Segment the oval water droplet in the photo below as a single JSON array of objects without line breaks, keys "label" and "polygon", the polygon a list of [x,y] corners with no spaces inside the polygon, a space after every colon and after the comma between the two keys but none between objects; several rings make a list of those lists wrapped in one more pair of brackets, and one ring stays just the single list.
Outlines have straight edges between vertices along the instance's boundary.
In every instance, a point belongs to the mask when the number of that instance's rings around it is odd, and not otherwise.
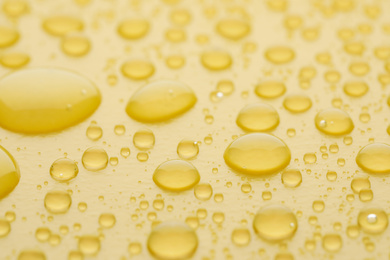
[{"label": "oval water droplet", "polygon": [[253,103],[255,104],[250,104],[241,109],[237,117],[236,122],[238,126],[244,130],[252,132],[256,132],[269,131],[275,129],[279,124],[279,115],[275,108],[267,104],[259,103]]},{"label": "oval water droplet", "polygon": [[6,149],[1,146],[0,147],[0,200],[7,196],[8,194],[12,192],[19,182],[20,178],[20,175],[19,168],[16,162],[12,156]]},{"label": "oval water droplet", "polygon": [[349,115],[345,112],[339,109],[333,108],[329,108],[324,110],[323,110],[316,115],[315,120],[315,124],[318,130],[326,134],[333,135],[342,135],[350,133],[354,129],[354,125],[352,120]]},{"label": "oval water droplet", "polygon": [[367,172],[375,174],[379,174],[390,173],[390,145],[382,143],[373,143],[367,145],[360,150],[356,157],[356,162],[360,168]]}]

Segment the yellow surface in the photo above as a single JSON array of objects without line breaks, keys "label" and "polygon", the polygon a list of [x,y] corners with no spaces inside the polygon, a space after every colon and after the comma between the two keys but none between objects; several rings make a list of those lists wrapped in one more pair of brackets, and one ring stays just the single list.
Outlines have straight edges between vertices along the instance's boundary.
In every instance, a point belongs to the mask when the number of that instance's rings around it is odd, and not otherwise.
[{"label": "yellow surface", "polygon": [[[388,259],[390,234],[388,226],[390,183],[388,174],[368,174],[355,163],[358,152],[371,142],[390,144],[387,130],[390,110],[388,103],[390,76],[390,1],[382,0],[271,0],[30,0],[2,0],[0,13],[0,58],[9,53],[26,53],[31,60],[23,68],[58,68],[75,72],[95,84],[102,95],[101,104],[88,119],[62,131],[28,136],[0,128],[0,143],[14,158],[20,169],[21,178],[15,189],[0,201],[1,232],[6,235],[0,238],[0,259],[28,259],[29,252],[39,259],[75,259],[85,253],[85,259],[152,259],[147,247],[147,239],[159,222],[174,221],[187,224],[195,230],[198,244],[192,259],[292,259],[380,259]],[[224,161],[223,155],[230,142],[247,133],[236,124],[237,115],[243,107],[258,102],[269,104],[278,111],[280,124],[271,133],[284,141],[291,151],[291,160],[287,168],[300,170],[303,181],[295,188],[284,186],[280,173],[256,177],[233,171]],[[131,118],[126,112],[127,101],[144,85],[162,80],[174,80],[186,85],[195,93],[196,101],[193,107],[180,105],[179,116],[170,119],[162,110],[156,110],[165,121],[156,123],[142,123]],[[184,139],[198,143],[199,151],[182,152],[199,171],[201,184],[208,183],[212,188],[212,196],[208,186],[201,186],[196,197],[193,189],[177,192],[163,191],[153,181],[153,173],[161,163],[179,158],[177,145]],[[293,212],[297,220],[297,229],[290,239],[274,243],[261,239],[254,230],[252,221],[259,210],[267,205],[283,205]],[[318,130],[315,123],[317,112],[336,107],[350,115],[354,126],[331,131],[340,135],[329,135]],[[78,176],[68,182],[58,182],[49,175],[52,162],[65,157],[76,161],[79,169]],[[83,153],[90,147],[102,147],[110,157],[106,168],[97,172],[85,169],[81,160]],[[284,100],[289,94],[303,94],[311,98],[312,106],[302,113],[292,113],[283,106]],[[45,208],[44,197],[58,191],[71,195],[71,204],[68,211],[67,196],[60,214],[53,214]],[[144,61],[153,64],[153,73],[136,72],[136,80],[122,75],[122,66],[128,61]],[[262,82],[283,82],[287,90],[278,97],[257,96],[254,89]],[[153,132],[156,144],[148,150],[138,150],[133,144],[133,135],[145,127]],[[63,37],[84,37],[90,41],[89,51],[72,50],[65,54]],[[387,164],[380,167],[372,164],[373,151],[363,165],[372,171],[387,169],[388,156],[377,158],[377,162]],[[347,82],[365,82],[368,87],[367,94],[361,84],[354,89],[344,87]],[[44,22],[53,17],[63,17],[49,28]],[[157,121],[138,110],[140,121]],[[221,81],[235,83],[225,94]],[[13,71],[1,65],[0,77]],[[377,214],[377,224],[370,224],[369,214]]]}]

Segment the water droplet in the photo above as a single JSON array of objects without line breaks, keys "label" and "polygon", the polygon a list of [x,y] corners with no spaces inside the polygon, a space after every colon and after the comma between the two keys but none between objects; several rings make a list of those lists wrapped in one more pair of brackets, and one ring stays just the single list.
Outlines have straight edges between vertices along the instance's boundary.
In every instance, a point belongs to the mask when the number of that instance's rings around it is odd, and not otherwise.
[{"label": "water droplet", "polygon": [[317,159],[316,154],[314,153],[308,153],[304,154],[304,155],[303,159],[305,163],[306,164],[312,164],[316,163]]},{"label": "water droplet", "polygon": [[202,200],[209,200],[211,197],[213,193],[213,190],[211,185],[207,183],[203,183],[196,185],[194,188],[194,194],[197,199]]},{"label": "water droplet", "polygon": [[364,209],[359,212],[358,219],[358,224],[361,229],[365,232],[369,234],[379,234],[385,231],[388,225],[388,217],[386,213],[382,209],[374,208],[367,208],[369,209]]},{"label": "water droplet", "polygon": [[381,60],[385,60],[389,58],[390,58],[390,47],[388,46],[380,46],[375,48],[374,53],[377,58]]},{"label": "water droplet", "polygon": [[28,54],[20,52],[9,52],[2,54],[0,57],[0,64],[5,67],[12,69],[17,69],[22,67],[29,63],[30,59],[30,57]]},{"label": "water droplet", "polygon": [[139,152],[137,155],[137,160],[141,162],[146,162],[149,158],[149,157],[148,153],[144,152]]},{"label": "water droplet", "polygon": [[130,255],[137,255],[141,253],[142,251],[142,247],[140,243],[138,242],[134,242],[130,243],[128,247],[128,252],[129,250]]},{"label": "water droplet", "polygon": [[92,171],[98,171],[106,168],[108,163],[108,156],[106,152],[103,148],[97,147],[90,147],[83,153],[82,160],[83,165],[87,170]]},{"label": "water droplet", "polygon": [[264,207],[256,214],[253,222],[253,226],[256,233],[262,238],[270,242],[276,242],[282,240],[291,238],[295,233],[298,227],[298,223],[295,214],[288,208],[284,206],[278,205],[270,205]]},{"label": "water droplet", "polygon": [[293,113],[301,113],[306,111],[310,109],[312,105],[312,101],[311,100],[307,95],[303,94],[294,94],[286,97],[283,102],[283,106],[289,111]]},{"label": "water droplet", "polygon": [[252,187],[249,183],[245,183],[241,185],[241,191],[244,193],[250,193],[252,191]]},{"label": "water droplet", "polygon": [[0,147],[0,200],[7,196],[8,194],[12,192],[19,182],[20,178],[20,175],[19,168],[16,162],[12,156],[6,149],[1,146]]},{"label": "water droplet", "polygon": [[110,213],[103,213],[99,216],[99,220],[98,221],[100,226],[104,228],[111,228],[115,225],[116,221],[116,219],[114,215]]},{"label": "water droplet", "polygon": [[268,134],[258,133],[254,133],[252,134],[248,134],[238,138],[229,145],[225,151],[224,155],[224,159],[227,165],[235,170],[240,171],[238,172],[254,175],[259,175],[275,173],[285,168],[289,163],[291,158],[291,154],[289,149],[283,141],[276,137]]},{"label": "water droplet", "polygon": [[361,189],[359,193],[359,197],[360,201],[365,202],[371,201],[373,198],[373,193],[371,189]]},{"label": "water droplet", "polygon": [[45,260],[47,259],[44,253],[38,250],[23,250],[18,256],[18,260]]},{"label": "water droplet", "polygon": [[390,163],[389,159],[390,153],[390,147],[388,144],[378,143],[373,143],[367,145],[361,149],[356,157],[356,162],[360,168],[369,173],[376,174],[390,173]]},{"label": "water droplet", "polygon": [[78,18],[69,16],[55,16],[47,18],[43,21],[43,22],[42,26],[46,32],[54,36],[63,36],[71,32],[79,31],[83,30],[84,25],[82,21]]},{"label": "water droplet", "polygon": [[142,80],[146,79],[150,77],[154,74],[155,70],[154,64],[149,61],[143,60],[131,60],[133,61],[128,61],[123,64],[121,68],[123,75],[131,79],[136,80]]},{"label": "water droplet", "polygon": [[51,235],[51,232],[49,228],[45,227],[41,227],[36,229],[35,235],[36,239],[40,242],[47,242],[49,239]]},{"label": "water droplet", "polygon": [[6,237],[10,232],[11,230],[11,226],[8,220],[1,218],[0,219],[0,238]]},{"label": "water droplet", "polygon": [[321,111],[316,115],[315,120],[315,124],[318,130],[326,134],[333,135],[342,135],[350,133],[354,127],[352,120],[349,115],[345,112],[339,109],[334,108],[330,108]]},{"label": "water droplet", "polygon": [[166,62],[167,66],[172,69],[178,69],[184,66],[186,61],[185,62],[185,57],[184,57],[180,55],[174,55],[167,57]]},{"label": "water droplet", "polygon": [[325,208],[325,204],[324,202],[320,200],[317,200],[313,202],[312,207],[315,212],[319,213],[323,212]]},{"label": "water droplet", "polygon": [[100,241],[98,237],[89,235],[84,235],[86,236],[82,236],[79,238],[78,247],[79,249],[84,255],[89,256],[93,256],[97,254],[100,250],[101,244],[100,246]]},{"label": "water droplet", "polygon": [[19,32],[12,28],[7,27],[3,26],[0,26],[0,35],[2,36],[0,39],[0,48],[3,48],[11,46],[16,43],[19,39],[20,37]]},{"label": "water droplet", "polygon": [[287,187],[297,187],[301,184],[302,180],[302,176],[301,172],[297,169],[287,169],[282,172],[282,177],[281,175],[282,183]]},{"label": "water droplet", "polygon": [[349,68],[350,72],[356,76],[363,76],[367,74],[370,70],[370,66],[365,62],[352,62]]},{"label": "water droplet", "polygon": [[303,20],[300,16],[296,15],[288,15],[284,20],[284,26],[289,30],[295,30],[299,28],[303,24]]},{"label": "water droplet", "polygon": [[[79,251],[70,251],[68,255],[68,260],[84,260],[84,255]],[[81,0],[77,0],[79,1]]]},{"label": "water droplet", "polygon": [[272,47],[266,50],[265,54],[265,58],[270,62],[275,64],[278,65],[284,64],[290,62],[295,58],[295,54],[293,50],[291,48],[283,46],[279,46],[277,47]]},{"label": "water droplet", "polygon": [[188,162],[180,160],[171,160],[163,163],[157,167],[153,175],[153,180],[158,187],[171,191],[181,191],[190,189],[196,185],[200,180],[200,176],[198,171],[193,165]]},{"label": "water droplet", "polygon": [[326,234],[322,239],[322,245],[325,250],[329,252],[337,252],[341,249],[342,245],[342,238],[337,234]]},{"label": "water droplet", "polygon": [[149,22],[147,20],[141,19],[127,19],[120,23],[118,27],[118,31],[119,35],[125,39],[132,40],[139,39],[143,37],[149,32],[150,26]]},{"label": "water droplet", "polygon": [[95,124],[92,124],[87,128],[86,133],[87,137],[91,140],[95,141],[101,138],[103,134],[102,128],[99,126]]},{"label": "water droplet", "polygon": [[155,143],[155,137],[152,131],[148,129],[141,129],[143,130],[139,130],[134,134],[133,138],[133,142],[136,148],[143,150],[152,149]]},{"label": "water droplet", "polygon": [[191,20],[191,15],[188,10],[182,9],[176,9],[178,10],[173,10],[170,15],[170,18],[172,22],[178,25],[184,26],[188,24]]},{"label": "water droplet", "polygon": [[250,25],[246,22],[242,20],[236,19],[224,19],[220,21],[219,21],[216,26],[216,31],[222,36],[229,39],[234,40],[238,40],[244,37],[249,34],[250,30]]},{"label": "water droplet", "polygon": [[286,85],[282,82],[276,81],[265,81],[260,83],[256,86],[255,91],[256,95],[263,98],[267,98],[271,99],[272,98],[276,98],[281,96],[285,93],[286,89]]},{"label": "water droplet", "polygon": [[207,51],[202,53],[201,57],[201,61],[204,67],[210,70],[221,70],[228,69],[232,64],[232,59],[230,54],[224,51],[218,51],[214,50],[216,51]]},{"label": "water droplet", "polygon": [[[2,111],[0,118],[0,125],[5,128],[17,132],[21,132],[30,134],[45,133],[61,130],[79,123],[88,117],[96,110],[100,103],[101,99],[100,93],[94,84],[87,79],[79,75],[69,71],[56,69],[42,68],[18,70],[17,71],[4,77],[0,81],[0,92],[1,102],[0,111]],[[69,103],[73,109],[68,109]]]},{"label": "water droplet", "polygon": [[237,228],[233,230],[231,237],[233,243],[237,246],[245,246],[249,244],[251,240],[251,236],[249,230],[245,228]]},{"label": "water droplet", "polygon": [[50,168],[50,174],[52,178],[58,181],[63,182],[68,181],[76,177],[79,171],[79,170],[76,163],[72,160],[67,158],[60,158],[53,162],[53,163]]},{"label": "water droplet", "polygon": [[192,140],[184,139],[178,144],[177,149],[177,154],[178,154],[180,158],[189,160],[192,159],[196,158],[199,152],[199,148],[198,143]]},{"label": "water droplet", "polygon": [[351,225],[347,227],[346,234],[347,232],[348,237],[353,239],[358,237],[360,233],[359,226],[355,225]]},{"label": "water droplet", "polygon": [[86,55],[89,51],[91,46],[89,39],[83,36],[68,36],[64,38],[63,39],[61,43],[61,47],[64,53],[70,56],[78,57]]},{"label": "water droplet", "polygon": [[191,257],[195,252],[198,246],[198,239],[196,234],[193,229],[192,229],[183,223],[177,222],[164,222],[153,229],[150,234],[147,241],[147,246],[150,253],[155,257],[159,259],[169,260],[178,259],[187,259]]},{"label": "water droplet", "polygon": [[184,113],[194,106],[197,100],[196,96],[190,88],[181,82],[166,80],[161,80],[149,84],[143,87],[133,94],[128,103],[126,109],[127,114],[134,119],[143,122],[158,122],[165,121]]},{"label": "water droplet", "polygon": [[44,205],[47,210],[51,213],[56,214],[61,214],[66,213],[69,209],[72,203],[72,201],[71,197],[67,192],[63,191],[51,191],[46,194],[46,195],[44,199]]},{"label": "water droplet", "polygon": [[263,131],[268,131],[272,130],[278,126],[279,122],[279,116],[276,110],[271,106],[266,104],[258,103],[254,103],[248,105],[241,109],[237,117],[236,122],[238,126],[244,130],[252,132]]},{"label": "water droplet", "polygon": [[28,13],[29,9],[29,7],[28,3],[22,0],[8,0],[10,1],[5,1],[2,7],[3,7],[3,11],[4,11],[6,15],[13,17],[17,17],[22,15]]},{"label": "water droplet", "polygon": [[369,189],[371,188],[371,184],[368,178],[369,177],[354,177],[352,181],[351,182],[351,190],[352,188],[353,192],[358,193],[362,190],[365,189]]},{"label": "water droplet", "polygon": [[337,178],[337,173],[334,171],[328,171],[326,176],[328,181],[335,181]]},{"label": "water droplet", "polygon": [[130,156],[130,149],[127,147],[123,147],[124,148],[121,148],[120,153],[124,158],[128,158],[126,157]]},{"label": "water droplet", "polygon": [[364,44],[361,42],[351,42],[344,45],[344,50],[348,53],[352,55],[362,55],[366,48]]}]

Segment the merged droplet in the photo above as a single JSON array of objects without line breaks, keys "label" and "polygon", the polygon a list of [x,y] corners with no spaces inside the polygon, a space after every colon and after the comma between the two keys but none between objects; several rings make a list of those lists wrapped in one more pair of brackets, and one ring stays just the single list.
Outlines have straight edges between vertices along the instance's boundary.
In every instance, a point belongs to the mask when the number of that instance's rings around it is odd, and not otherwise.
[{"label": "merged droplet", "polygon": [[303,94],[293,94],[286,97],[283,102],[283,106],[289,111],[293,113],[301,113],[306,111],[310,109],[312,105],[312,101],[311,100],[307,95]]},{"label": "merged droplet", "polygon": [[50,34],[56,36],[63,36],[71,32],[79,31],[83,30],[84,25],[82,21],[78,18],[70,16],[55,16],[47,18],[46,18],[42,24],[45,31]]},{"label": "merged droplet", "polygon": [[3,48],[11,46],[16,43],[19,39],[20,36],[18,31],[12,28],[7,27],[3,26],[0,26],[0,36],[1,34],[0,43],[0,48]]},{"label": "merged droplet", "polygon": [[244,37],[249,34],[250,30],[250,25],[246,22],[242,20],[236,19],[225,19],[218,22],[216,27],[216,31],[222,36],[229,39],[234,40],[238,40]]},{"label": "merged droplet", "polygon": [[261,133],[251,133],[238,138],[229,145],[225,151],[224,156],[224,160],[228,166],[242,173],[254,175],[272,174],[284,169],[289,163],[291,158],[291,154],[289,149],[285,143],[280,139],[272,135]]},{"label": "merged droplet", "polygon": [[190,189],[196,185],[200,180],[200,176],[198,171],[193,165],[188,162],[181,160],[171,160],[163,163],[157,167],[153,175],[153,180],[157,186],[163,189],[170,191],[181,191]]},{"label": "merged droplet", "polygon": [[126,39],[130,40],[134,40],[139,39],[145,36],[148,32],[150,28],[150,25],[148,21],[144,19],[127,19],[119,24],[118,29],[117,29],[120,36]]},{"label": "merged droplet", "polygon": [[245,106],[239,113],[236,120],[237,125],[244,130],[252,132],[256,132],[269,131],[275,129],[279,124],[279,117],[278,113],[275,108],[269,105],[261,103],[250,104]]},{"label": "merged droplet", "polygon": [[361,149],[356,157],[356,162],[360,168],[367,172],[377,174],[390,173],[390,145],[382,143],[373,143],[367,145]]},{"label": "merged droplet", "polygon": [[62,191],[51,191],[46,194],[46,195],[44,199],[44,205],[47,210],[51,213],[56,214],[61,214],[66,213],[69,209],[71,205],[72,201],[71,197],[68,192]]},{"label": "merged droplet", "polygon": [[315,118],[315,124],[318,130],[326,134],[333,135],[342,135],[350,133],[354,129],[354,125],[352,120],[349,115],[345,112],[339,109],[335,108],[329,108],[324,110],[323,110],[318,113]]},{"label": "merged droplet", "polygon": [[352,81],[344,84],[344,91],[348,96],[355,97],[360,97],[366,94],[369,88],[367,84],[365,82],[357,81]]},{"label": "merged droplet", "polygon": [[357,219],[359,227],[365,232],[371,234],[379,234],[383,232],[387,229],[388,223],[388,215],[382,209],[376,208],[367,208],[369,209],[364,209],[359,212],[358,219]]},{"label": "merged droplet", "polygon": [[265,81],[258,84],[255,89],[255,93],[260,97],[265,98],[276,98],[282,96],[286,91],[286,87],[284,83],[283,82],[275,81]]},{"label": "merged droplet", "polygon": [[0,125],[8,130],[30,134],[45,133],[61,130],[79,123],[91,115],[97,108],[100,105],[101,97],[100,93],[94,84],[87,79],[79,75],[69,71],[57,69],[41,68],[19,70],[0,79]]},{"label": "merged droplet", "polygon": [[106,152],[103,148],[97,147],[90,147],[83,153],[82,160],[83,165],[87,170],[94,171],[98,171],[106,168],[108,163],[108,156]]},{"label": "merged droplet", "polygon": [[12,156],[6,149],[1,146],[0,147],[0,200],[7,196],[10,192],[12,192],[19,182],[20,178],[20,175],[19,168],[16,162]]},{"label": "merged droplet", "polygon": [[264,207],[256,214],[253,222],[253,226],[256,233],[262,238],[266,240],[271,242],[275,242],[291,238],[295,233],[298,227],[298,223],[295,214],[288,208],[284,206],[280,205],[270,205]]},{"label": "merged droplet", "polygon": [[195,159],[199,152],[199,147],[198,143],[192,140],[184,139],[182,140],[181,140],[177,147],[177,154],[178,154],[180,158],[189,160],[190,159]]},{"label": "merged droplet", "polygon": [[0,64],[5,67],[12,69],[17,69],[22,67],[29,63],[30,59],[30,57],[28,54],[20,52],[9,52],[2,54],[0,57]]},{"label": "merged droplet", "polygon": [[152,131],[148,129],[143,129],[136,132],[133,137],[133,142],[136,148],[143,150],[151,149],[154,146],[155,142],[155,137]]},{"label": "merged droplet", "polygon": [[133,61],[128,61],[123,64],[121,68],[123,75],[131,79],[136,80],[142,80],[146,79],[150,77],[154,74],[155,70],[154,66],[151,62],[144,60],[131,60]]},{"label": "merged droplet", "polygon": [[191,89],[183,83],[177,81],[165,80],[161,80],[146,85],[133,94],[128,103],[126,109],[127,114],[132,118],[138,121],[145,122],[161,122],[175,117],[186,112],[195,105],[197,98]]},{"label": "merged droplet", "polygon": [[224,51],[207,51],[201,54],[201,61],[204,67],[210,70],[222,70],[227,69],[231,66],[232,62],[232,59],[230,54]]},{"label": "merged droplet", "polygon": [[153,229],[150,234],[147,241],[147,246],[150,253],[156,258],[165,260],[186,259],[190,258],[195,252],[198,246],[198,239],[195,231],[186,225],[179,222],[164,222]]},{"label": "merged droplet", "polygon": [[265,57],[268,61],[277,65],[279,65],[291,62],[295,57],[295,53],[294,52],[291,48],[283,46],[280,46],[276,47],[272,47],[266,50],[265,55]]},{"label": "merged droplet", "polygon": [[79,170],[76,163],[72,160],[67,158],[61,158],[59,159],[58,159],[54,162],[53,163],[50,168],[50,174],[52,178],[58,181],[64,181],[62,182],[68,181],[76,177],[79,171]]}]

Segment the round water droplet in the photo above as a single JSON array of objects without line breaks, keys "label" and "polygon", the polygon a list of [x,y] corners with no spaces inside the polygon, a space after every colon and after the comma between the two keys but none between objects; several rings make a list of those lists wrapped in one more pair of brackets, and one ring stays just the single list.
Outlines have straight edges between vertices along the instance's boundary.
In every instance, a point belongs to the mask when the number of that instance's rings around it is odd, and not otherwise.
[{"label": "round water droplet", "polygon": [[68,181],[76,177],[79,171],[79,170],[76,163],[72,160],[67,158],[61,158],[53,162],[53,163],[50,168],[50,174],[52,178],[58,181]]},{"label": "round water droplet", "polygon": [[101,96],[95,85],[87,79],[79,75],[69,71],[57,69],[41,68],[19,70],[0,79],[0,125],[8,130],[30,134],[45,133],[61,130],[79,123],[91,115],[97,108],[100,104]]},{"label": "round water droplet", "polygon": [[320,200],[317,200],[313,202],[312,207],[315,212],[319,213],[323,212],[325,208],[325,204],[324,202]]},{"label": "round water droplet", "polygon": [[144,60],[131,60],[133,61],[128,61],[123,64],[121,68],[123,75],[131,79],[136,80],[142,80],[146,79],[150,77],[154,74],[155,70],[154,66],[151,62]]},{"label": "round water droplet", "polygon": [[148,21],[143,19],[129,19],[120,23],[118,27],[118,32],[120,36],[126,39],[131,40],[139,39],[145,36],[148,32],[150,28],[150,25]]},{"label": "round water droplet", "polygon": [[86,134],[89,139],[95,141],[101,138],[103,134],[103,132],[101,127],[95,124],[91,124],[87,129]]},{"label": "round water droplet", "polygon": [[369,234],[379,234],[383,232],[387,229],[388,223],[388,215],[382,209],[374,208],[367,208],[369,209],[364,209],[359,212],[358,219],[358,224],[361,229],[365,232]]},{"label": "round water droplet", "polygon": [[335,181],[337,178],[337,173],[334,171],[328,171],[326,176],[328,181]]},{"label": "round water droplet", "polygon": [[30,57],[28,54],[20,52],[9,52],[2,54],[0,57],[0,64],[5,67],[12,69],[17,69],[22,67],[29,63],[30,59]]},{"label": "round water droplet", "polygon": [[203,183],[196,185],[194,189],[194,194],[197,199],[202,200],[209,200],[211,197],[213,193],[213,190],[211,185],[207,183]]},{"label": "round water droplet", "polygon": [[232,64],[232,59],[230,54],[224,51],[207,51],[201,54],[201,61],[204,67],[210,70],[221,70],[228,69]]},{"label": "round water droplet", "polygon": [[16,162],[10,153],[1,146],[0,147],[0,200],[7,196],[8,194],[12,192],[19,182],[20,178],[20,175],[19,168]]},{"label": "round water droplet", "polygon": [[256,215],[253,222],[253,226],[256,233],[262,238],[270,242],[275,242],[291,238],[295,233],[298,227],[298,223],[295,214],[288,208],[284,206],[278,205],[271,205],[263,207]]},{"label": "round water droplet", "polygon": [[224,95],[229,95],[233,93],[235,87],[233,82],[229,80],[222,80],[218,82],[216,87],[217,93],[222,93]]},{"label": "round water droplet", "polygon": [[180,158],[189,160],[190,159],[195,159],[199,152],[199,148],[198,143],[192,140],[184,139],[178,144],[177,149],[177,154],[178,154]]},{"label": "round water droplet", "polygon": [[266,98],[276,98],[281,96],[285,93],[286,89],[286,85],[282,82],[274,81],[266,81],[261,83],[260,83],[256,86],[255,91],[255,92],[259,97]]},{"label": "round water droplet", "polygon": [[150,234],[147,241],[147,246],[150,253],[155,257],[159,259],[169,260],[182,259],[187,259],[191,257],[195,252],[198,246],[198,239],[196,234],[193,229],[192,229],[185,224],[178,222],[164,222],[153,229]]},{"label": "round water droplet", "polygon": [[101,247],[99,238],[96,236],[86,235],[79,238],[78,247],[78,248],[84,255],[89,256],[94,256],[100,251],[100,247]]},{"label": "round water droplet", "polygon": [[2,36],[0,39],[0,48],[3,48],[11,46],[16,43],[19,39],[19,32],[12,28],[1,26],[0,27],[0,35]]},{"label": "round water droplet", "polygon": [[11,230],[11,226],[8,220],[1,218],[0,219],[0,238],[6,237],[10,232]]},{"label": "round water droplet", "polygon": [[289,163],[291,158],[291,154],[289,149],[283,141],[276,137],[268,134],[258,133],[251,134],[248,134],[238,138],[229,145],[225,151],[224,156],[224,160],[228,166],[242,173],[254,175],[272,174],[284,169]]},{"label": "round water droplet", "polygon": [[84,25],[82,21],[78,18],[69,16],[54,16],[48,18],[44,20],[43,24],[42,24],[45,31],[50,34],[56,36],[63,36],[71,32],[84,30],[83,29]]},{"label": "round water droplet", "polygon": [[382,174],[390,172],[390,145],[381,143],[373,143],[369,144],[361,149],[356,157],[356,162],[360,168],[367,172],[375,174]]},{"label": "round water droplet", "polygon": [[46,260],[46,257],[44,253],[38,250],[23,250],[18,256],[18,260]]},{"label": "round water droplet", "polygon": [[272,47],[266,50],[265,55],[265,57],[268,61],[277,65],[284,64],[290,62],[295,58],[295,54],[293,50],[291,48],[282,46],[277,46],[279,47]]},{"label": "round water droplet", "polygon": [[127,114],[134,119],[143,122],[158,122],[165,121],[184,113],[194,106],[197,100],[196,96],[188,86],[180,82],[168,80],[161,80],[149,84],[143,87],[133,94],[128,103],[126,109]]},{"label": "round water droplet", "polygon": [[345,112],[339,109],[334,108],[330,108],[321,111],[316,115],[315,120],[315,124],[318,130],[326,134],[333,135],[342,135],[350,133],[354,129],[354,125],[349,115]]},{"label": "round water droplet", "polygon": [[152,149],[155,143],[155,137],[152,131],[148,129],[143,129],[136,132],[133,137],[133,142],[136,148],[143,150]]},{"label": "round water droplet", "polygon": [[316,154],[314,153],[305,153],[303,159],[306,165],[307,164],[312,164],[316,163],[317,159]]},{"label": "round water droplet", "polygon": [[344,91],[348,96],[355,97],[360,97],[366,94],[368,90],[369,89],[367,84],[365,82],[353,81],[354,82],[349,82],[345,83],[344,87]]},{"label": "round water droplet", "polygon": [[46,194],[46,195],[44,199],[44,205],[47,210],[51,213],[56,214],[61,214],[66,213],[69,209],[71,205],[72,201],[71,197],[67,192],[63,191],[51,191]]},{"label": "round water droplet", "polygon": [[332,253],[337,252],[341,249],[342,245],[342,238],[337,234],[326,234],[322,239],[322,245],[325,250]]},{"label": "round water droplet", "polygon": [[272,106],[265,104],[259,103],[250,104],[245,106],[239,113],[236,120],[237,125],[244,130],[253,132],[269,131],[275,129],[279,124],[279,116],[276,110]]},{"label": "round water droplet", "polygon": [[83,154],[82,159],[83,166],[88,170],[93,171],[98,171],[103,169],[107,167],[108,161],[108,156],[106,152],[103,148],[95,147],[91,147],[86,150]]},{"label": "round water droplet", "polygon": [[99,216],[99,220],[98,221],[100,226],[104,228],[111,228],[115,225],[116,221],[116,219],[114,215],[110,213],[103,213]]},{"label": "round water droplet", "polygon": [[70,56],[78,57],[86,55],[89,51],[91,46],[89,39],[83,36],[68,36],[64,38],[63,38],[61,43],[61,47],[64,53]]},{"label": "round water droplet", "polygon": [[181,191],[190,189],[196,185],[200,180],[200,176],[198,171],[193,165],[188,162],[180,160],[171,160],[163,163],[157,167],[153,175],[153,180],[158,187],[171,191]]},{"label": "round water droplet", "polygon": [[218,22],[216,27],[216,31],[222,36],[229,39],[234,40],[238,40],[244,37],[249,34],[250,30],[250,25],[246,22],[242,20],[234,19],[225,19]]},{"label": "round water droplet", "polygon": [[297,187],[301,184],[302,180],[302,176],[301,172],[297,169],[288,169],[282,172],[282,174],[281,179],[282,177],[282,183],[287,187]]},{"label": "round water droplet", "polygon": [[293,113],[301,113],[306,111],[310,109],[312,105],[312,101],[311,100],[307,95],[303,94],[294,94],[286,97],[283,102],[283,106],[289,111]]},{"label": "round water droplet", "polygon": [[130,255],[137,255],[141,253],[142,251],[142,247],[140,243],[138,242],[134,242],[130,243],[128,247],[128,252],[129,250]]},{"label": "round water droplet", "polygon": [[51,232],[49,228],[45,227],[41,227],[36,229],[35,235],[36,239],[40,242],[47,242],[49,239],[51,235]]},{"label": "round water droplet", "polygon": [[249,244],[251,240],[251,236],[249,230],[245,228],[236,228],[238,229],[234,229],[231,236],[232,242],[237,246],[245,246]]}]

